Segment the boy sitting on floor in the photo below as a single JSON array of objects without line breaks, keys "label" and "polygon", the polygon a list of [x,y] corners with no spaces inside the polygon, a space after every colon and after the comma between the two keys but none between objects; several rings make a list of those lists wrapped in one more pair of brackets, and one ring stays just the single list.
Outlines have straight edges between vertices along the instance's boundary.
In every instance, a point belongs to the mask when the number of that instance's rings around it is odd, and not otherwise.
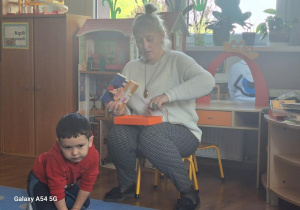
[{"label": "boy sitting on floor", "polygon": [[[85,210],[90,204],[89,195],[91,191],[99,173],[99,154],[94,145],[89,122],[85,117],[78,113],[72,113],[63,116],[56,126],[57,142],[49,151],[42,154],[35,160],[33,168],[28,177],[28,183],[27,190],[30,197],[34,198],[31,204],[34,210],[49,210],[51,209],[66,210],[70,209],[75,210]],[[80,180],[79,186],[75,183]]]}]

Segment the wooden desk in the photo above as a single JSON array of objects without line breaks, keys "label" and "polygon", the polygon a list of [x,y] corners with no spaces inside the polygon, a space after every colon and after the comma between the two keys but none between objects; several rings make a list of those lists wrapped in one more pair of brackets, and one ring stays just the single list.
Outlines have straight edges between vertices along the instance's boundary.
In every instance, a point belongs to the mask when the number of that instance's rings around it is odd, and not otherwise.
[{"label": "wooden desk", "polygon": [[300,184],[299,180],[300,174],[300,125],[294,125],[281,122],[272,118],[268,115],[264,115],[264,117],[268,123],[268,162],[266,179],[262,180],[267,190],[267,202],[270,202],[272,204],[277,204],[277,196],[285,200],[298,206],[300,206]]},{"label": "wooden desk", "polygon": [[211,101],[211,104],[197,104],[196,110],[199,117],[198,123],[199,127],[218,128],[229,129],[245,131],[252,131],[256,133],[257,139],[254,139],[253,142],[257,148],[257,156],[255,161],[257,174],[256,181],[256,186],[259,187],[259,182],[262,171],[266,166],[266,153],[264,149],[266,146],[267,139],[266,136],[266,132],[262,132],[263,123],[262,120],[261,111],[263,107],[258,107],[253,103],[237,101]]}]

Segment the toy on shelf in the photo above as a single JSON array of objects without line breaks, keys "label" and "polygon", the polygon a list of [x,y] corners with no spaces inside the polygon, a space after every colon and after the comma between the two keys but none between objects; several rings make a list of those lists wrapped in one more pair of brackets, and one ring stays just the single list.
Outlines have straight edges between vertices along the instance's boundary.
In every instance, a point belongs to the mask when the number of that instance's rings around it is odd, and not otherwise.
[{"label": "toy on shelf", "polygon": [[64,0],[18,0],[18,12],[14,13],[11,10],[9,14],[63,14],[67,12],[68,11],[68,7],[65,5],[64,4]]}]

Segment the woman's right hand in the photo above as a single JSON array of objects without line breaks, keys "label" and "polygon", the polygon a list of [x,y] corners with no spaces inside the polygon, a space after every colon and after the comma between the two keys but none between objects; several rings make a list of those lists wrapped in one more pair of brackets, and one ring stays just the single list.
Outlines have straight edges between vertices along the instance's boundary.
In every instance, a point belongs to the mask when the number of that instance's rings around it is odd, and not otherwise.
[{"label": "woman's right hand", "polygon": [[106,103],[106,108],[108,111],[109,112],[116,116],[121,116],[127,114],[127,110],[126,110],[125,106],[121,106],[118,102],[114,101],[109,102],[107,105]]}]

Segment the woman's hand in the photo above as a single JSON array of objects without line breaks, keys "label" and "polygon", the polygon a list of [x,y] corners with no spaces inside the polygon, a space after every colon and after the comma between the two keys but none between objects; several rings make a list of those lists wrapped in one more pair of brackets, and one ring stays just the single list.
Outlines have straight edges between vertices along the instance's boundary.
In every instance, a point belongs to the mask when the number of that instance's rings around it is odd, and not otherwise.
[{"label": "woman's hand", "polygon": [[166,94],[162,94],[160,95],[155,97],[151,99],[151,100],[148,107],[150,110],[154,110],[161,109],[163,104],[168,103],[169,101],[169,99],[167,95]]},{"label": "woman's hand", "polygon": [[109,102],[106,106],[106,109],[108,109],[108,113],[109,112],[116,116],[121,116],[126,114],[127,112],[125,106],[121,106],[118,102],[114,101]]}]

